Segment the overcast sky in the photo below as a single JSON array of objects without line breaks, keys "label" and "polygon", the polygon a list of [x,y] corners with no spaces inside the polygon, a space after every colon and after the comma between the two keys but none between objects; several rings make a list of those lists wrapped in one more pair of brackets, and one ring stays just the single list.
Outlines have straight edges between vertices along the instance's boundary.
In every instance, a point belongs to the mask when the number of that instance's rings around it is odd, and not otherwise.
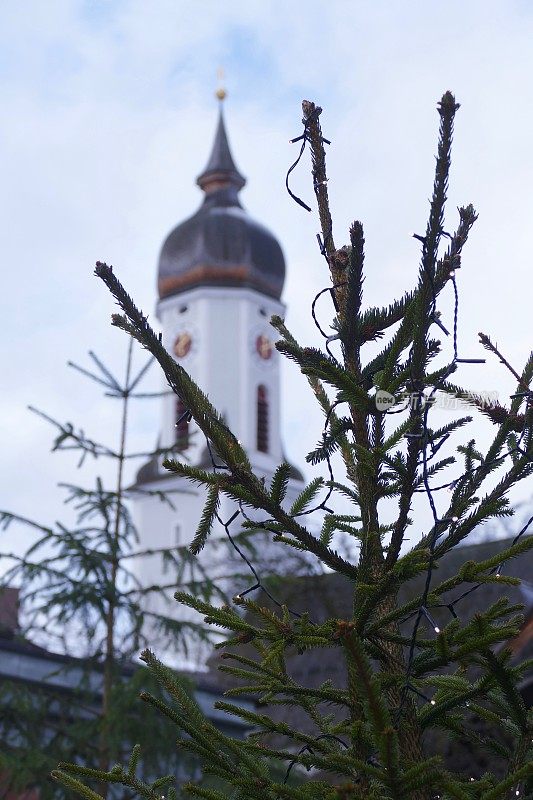
[{"label": "overcast sky", "polygon": [[[461,356],[480,357],[477,330],[488,332],[519,369],[531,348],[533,176],[533,8],[529,2],[460,1],[364,2],[221,2],[66,0],[4,0],[0,4],[0,150],[2,247],[1,428],[1,506],[49,522],[61,515],[61,495],[54,484],[72,480],[73,459],[68,454],[49,456],[50,429],[25,409],[29,402],[60,418],[80,422],[93,437],[115,440],[114,405],[65,365],[69,358],[88,367],[86,352],[93,347],[111,367],[120,368],[126,337],[108,325],[113,303],[92,272],[97,258],[111,264],[143,310],[154,312],[157,253],[169,229],[196,210],[201,198],[194,181],[207,160],[216,124],[216,69],[223,65],[227,78],[226,120],[235,160],[249,182],[241,197],[248,210],[278,235],[286,254],[288,274],[284,297],[288,307],[287,324],[304,343],[319,343],[310,319],[310,302],[327,281],[325,266],[316,246],[317,217],[296,206],[284,189],[285,171],[296,155],[287,140],[301,132],[301,99],[311,99],[323,106],[323,132],[332,141],[327,160],[337,244],[344,243],[352,219],[363,220],[367,243],[366,303],[388,303],[416,280],[420,249],[410,233],[424,231],[432,185],[438,121],[435,102],[450,88],[462,105],[457,117],[447,227],[455,228],[458,205],[472,202],[480,213],[459,273]],[[319,420],[293,366],[284,367],[284,436],[289,457],[300,465],[317,438]],[[499,363],[490,362],[458,376],[477,388],[508,393],[514,388]],[[133,418],[134,445],[153,446],[157,435],[158,411],[154,405]],[[313,200],[307,156],[294,177],[294,189],[309,202]],[[330,311],[325,300],[322,321],[327,327]]]}]

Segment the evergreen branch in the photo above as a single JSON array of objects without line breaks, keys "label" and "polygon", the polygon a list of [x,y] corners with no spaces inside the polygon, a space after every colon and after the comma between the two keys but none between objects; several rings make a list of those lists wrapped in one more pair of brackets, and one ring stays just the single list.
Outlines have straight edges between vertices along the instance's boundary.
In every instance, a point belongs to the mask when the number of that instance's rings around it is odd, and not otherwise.
[{"label": "evergreen branch", "polygon": [[[146,317],[140,312],[113,273],[112,268],[98,261],[96,273],[106,284],[125,313],[127,318],[114,316],[114,323],[134,336],[153,354],[160,364],[172,389],[183,399],[188,408],[194,409],[193,417],[199,428],[213,443],[217,451],[230,470],[246,490],[244,500],[261,507],[284,525],[290,533],[329,566],[349,576],[355,576],[357,570],[337,554],[324,546],[302,526],[297,523],[277,505],[273,504],[258,478],[253,475],[249,461],[242,447],[228,430],[219,415],[205,396],[185,371],[171,357],[148,324]],[[236,495],[236,486],[232,490]],[[225,489],[229,491],[227,484]]]},{"label": "evergreen branch", "polygon": [[490,674],[498,681],[502,691],[507,699],[513,718],[523,734],[528,733],[527,710],[513,679],[511,671],[507,668],[505,662],[509,660],[510,651],[505,650],[496,655],[487,648],[483,651],[483,657],[490,670]]},{"label": "evergreen branch", "polygon": [[486,397],[482,394],[476,394],[448,381],[444,381],[439,384],[439,389],[444,392],[463,401],[465,403],[476,409],[496,425],[500,425],[506,421],[509,429],[520,433],[523,430],[527,420],[526,415],[517,413],[510,410],[496,401],[492,401],[488,402]]},{"label": "evergreen branch", "polygon": [[[237,759],[238,768],[245,768],[254,775],[264,776],[264,766],[259,762],[247,757],[232,738],[221,733],[213,724],[208,721],[197,704],[182,688],[170,669],[164,666],[148,649],[141,654],[141,659],[146,662],[161,684],[165,687],[172,697],[179,704],[181,721],[180,726],[186,730],[184,723],[185,717],[187,721],[186,725],[190,727],[189,734],[205,747],[209,749],[213,748],[213,758],[221,763],[221,767],[227,767],[228,763],[224,754],[215,746],[215,742],[231,752]],[[230,769],[236,769],[234,763]]]},{"label": "evergreen branch", "polygon": [[333,358],[316,348],[309,347],[301,348],[285,340],[278,340],[276,344],[276,349],[290,359],[296,362],[300,367],[302,374],[306,375],[310,374],[314,377],[326,382],[338,390],[343,402],[355,403],[364,408],[370,407],[370,401],[366,392],[354,377],[340,366]]},{"label": "evergreen branch", "polygon": [[[441,119],[433,194],[430,207],[430,213],[425,235],[422,240],[422,254],[417,295],[397,334],[398,341],[403,344],[406,333],[401,330],[414,324],[410,362],[409,392],[415,394],[423,390],[425,365],[428,353],[427,335],[434,317],[436,298],[436,275],[437,253],[441,237],[450,163],[450,153],[455,113],[458,107],[452,94],[447,91],[439,104],[439,112]],[[386,561],[388,567],[397,559],[402,545],[414,491],[414,481],[422,440],[411,436],[409,440],[405,474],[402,484],[399,501],[399,512],[392,535]],[[422,426],[423,413],[418,404],[413,404],[411,408],[412,431],[418,431]]]},{"label": "evergreen branch", "polygon": [[137,308],[114,274],[112,268],[98,261],[95,271],[96,275],[102,279],[109,289],[126,315],[126,318],[114,315],[113,324],[125,330],[132,335],[156,358],[164,372],[170,387],[183,401],[200,429],[208,439],[212,441],[215,448],[224,462],[239,472],[245,470],[250,474],[250,463],[242,447],[233,435],[228,435],[228,430],[220,416],[204,394],[186,372],[169,354],[148,323],[147,319]]},{"label": "evergreen branch", "polygon": [[202,800],[227,800],[227,795],[226,795],[219,791],[214,789],[206,788],[190,782],[186,782],[183,786],[184,791],[197,797],[202,798]]},{"label": "evergreen branch", "polygon": [[444,773],[440,780],[440,787],[454,800],[473,800],[471,788],[471,785],[464,783],[461,781],[457,780],[449,774]]},{"label": "evergreen branch", "polygon": [[300,494],[296,499],[290,509],[290,515],[295,516],[304,512],[313,501],[324,482],[322,477],[317,477],[311,481],[311,482]]},{"label": "evergreen branch", "polygon": [[496,345],[493,344],[489,336],[481,332],[478,335],[480,341],[484,348],[498,357],[500,361],[516,379],[518,384],[519,388],[527,392],[529,391],[529,385],[522,381],[521,377],[502,354]]},{"label": "evergreen branch", "polygon": [[[164,465],[175,475],[207,490],[207,499],[190,549],[196,554],[204,545],[218,516],[220,493],[255,512],[242,523],[240,535],[252,549],[251,530],[269,531],[274,540],[318,557],[322,564],[355,582],[349,622],[329,617],[319,624],[279,603],[260,580],[251,561],[245,558],[258,583],[233,599],[234,609],[212,582],[185,581],[184,564],[195,562],[174,549],[154,548],[177,572],[177,599],[203,616],[208,625],[230,632],[226,641],[217,633],[217,647],[249,646],[258,660],[239,653],[223,655],[233,663],[220,669],[238,681],[225,695],[259,694],[258,700],[292,716],[281,718],[222,701],[215,707],[257,727],[244,742],[226,735],[207,718],[174,673],[147,651],[142,654],[164,695],[142,690],[141,697],[182,733],[177,745],[201,765],[210,784],[189,783],[184,790],[201,800],[327,800],[429,800],[435,792],[449,800],[499,800],[531,776],[531,723],[518,688],[529,665],[510,666],[506,646],[524,624],[519,607],[502,598],[464,623],[454,610],[458,602],[484,583],[517,585],[518,579],[500,573],[502,564],[533,546],[525,525],[510,546],[480,562],[466,561],[454,575],[433,586],[441,558],[486,520],[510,514],[508,491],[533,472],[533,420],[529,387],[533,378],[533,353],[520,376],[486,335],[480,334],[482,345],[499,358],[517,381],[519,390],[508,406],[487,403],[448,381],[457,363],[457,291],[454,275],[476,214],[472,206],[460,209],[458,230],[451,236],[443,230],[454,116],[458,106],[448,91],[439,103],[440,129],[433,190],[425,236],[415,236],[422,244],[417,286],[387,307],[362,310],[364,240],[362,224],[355,222],[350,229],[350,246],[335,249],[319,107],[305,101],[303,146],[311,144],[314,186],[322,231],[321,248],[328,264],[336,316],[332,326],[342,343],[343,363],[317,349],[301,347],[278,317],[271,321],[283,339],[275,345],[305,374],[325,417],[324,433],[307,461],[328,461],[331,481],[314,478],[286,512],[284,508],[290,479],[290,465],[280,463],[269,486],[253,472],[248,456],[207,397],[170,355],[106,264],[96,268],[127,315],[113,321],[141,343],[160,363],[172,390],[183,402],[220,461],[212,472],[168,459]],[[175,585],[141,587],[131,570],[120,573],[135,583],[124,591],[107,573],[120,569],[133,527],[122,502],[124,490],[107,494],[99,485],[95,493],[70,488],[70,499],[84,522],[78,531],[40,529],[36,551],[51,541],[73,554],[64,562],[54,554],[47,563],[53,624],[69,619],[78,594],[107,619],[107,642],[101,643],[107,678],[115,646],[113,612],[126,610],[128,623],[121,637],[139,642],[143,617],[159,627],[182,625],[151,611],[141,614],[140,595]],[[488,417],[497,429],[485,456],[473,439],[456,449],[466,460],[462,476],[440,487],[431,487],[433,477],[455,461],[437,454],[445,439],[471,420],[466,416],[432,430],[422,398],[428,387],[461,397]],[[109,766],[109,745],[100,743],[100,770],[62,763],[53,777],[89,800],[102,799],[82,781],[118,784],[131,790],[124,800],[138,796],[156,800],[172,778],[142,764],[152,783],[137,780],[140,747],[133,748],[127,769]],[[506,762],[507,777],[451,775],[438,757],[425,758],[423,731],[438,727],[452,737],[468,736],[473,748],[488,748]],[[321,648],[342,646],[348,677],[336,687],[329,681],[311,688],[295,681],[293,654],[320,658]],[[453,325],[454,359],[435,368],[440,342],[430,337],[433,324],[440,326],[437,298],[450,280],[456,297]],[[434,513],[432,527],[408,553],[400,556],[416,494],[424,488]],[[406,419],[389,434],[390,414],[378,411],[374,389],[420,397],[421,403],[412,403]],[[56,446],[99,455],[99,446],[67,425],[60,428]],[[320,537],[299,522],[324,486],[330,491],[318,508],[325,511]],[[357,567],[330,547],[337,530],[361,542]],[[398,326],[375,357],[362,366],[360,348],[398,322]],[[90,375],[124,400],[135,384],[127,379],[123,388],[95,357],[105,380]],[[471,711],[506,736],[506,742],[470,731]],[[339,514],[325,506],[334,489],[357,508],[353,514]],[[102,516],[104,554],[91,546],[93,508]],[[379,500],[398,496],[397,513],[391,523],[380,523]],[[424,591],[405,602],[397,598],[411,579],[425,573]],[[293,766],[325,772],[299,785],[287,781]],[[437,512],[432,490],[450,485],[452,492],[447,511]],[[329,459],[340,450],[346,470],[346,482],[335,481]],[[40,581],[43,575],[27,555],[24,565],[17,561],[6,579],[20,567]],[[455,617],[447,625],[431,620],[431,610],[447,608]],[[243,599],[253,588],[263,590],[272,605]],[[509,463],[484,492],[480,488],[509,458]],[[419,625],[424,616],[436,633],[426,637]],[[274,778],[278,767],[289,762],[283,784]],[[470,584],[469,588],[447,602],[448,592]],[[443,236],[450,238],[445,254],[437,258]],[[277,747],[276,736],[289,740],[288,748]],[[32,613],[39,614],[46,604],[40,598]],[[350,408],[345,418],[337,412],[342,403]],[[419,690],[431,686],[430,698]],[[120,464],[128,457],[121,447]]]},{"label": "evergreen branch", "polygon": [[136,772],[139,760],[141,753],[141,748],[139,744],[137,744],[133,747],[128,766],[127,771],[129,776],[134,776]]},{"label": "evergreen branch", "polygon": [[270,488],[270,498],[275,504],[280,505],[285,498],[290,477],[291,468],[288,463],[282,463],[277,468],[273,476]]},{"label": "evergreen branch", "polygon": [[[251,684],[247,689],[266,693],[269,697],[270,702],[272,702],[270,695],[274,696],[282,694],[293,696],[298,700],[302,698],[311,698],[333,704],[342,706],[349,707],[350,703],[349,699],[346,693],[336,689],[315,688],[296,685],[286,679],[284,682],[278,679],[263,684],[257,683]],[[254,673],[236,669],[231,667],[220,666],[218,670],[239,678],[254,677]],[[225,692],[225,696],[231,697],[239,693],[249,694],[250,692],[245,692],[242,686],[234,689],[230,689]]]},{"label": "evergreen branch", "polygon": [[366,707],[372,726],[375,745],[379,750],[387,772],[387,782],[390,789],[396,792],[399,788],[399,749],[397,735],[393,727],[387,706],[383,698],[379,681],[365,652],[363,644],[352,625],[345,623],[339,622],[337,632],[338,636],[345,651],[348,673],[348,682],[352,705],[355,711],[361,703]]},{"label": "evergreen branch", "polygon": [[40,410],[30,405],[28,409],[55,427],[59,432],[54,441],[52,451],[61,450],[81,450],[82,454],[78,463],[78,467],[82,465],[87,455],[92,455],[95,459],[100,456],[109,457],[115,459],[119,459],[119,453],[108,447],[87,437],[83,430],[76,431],[73,425],[68,422],[62,424]]},{"label": "evergreen branch", "polygon": [[75,791],[86,800],[103,800],[103,796],[93,791],[80,781],[75,778],[70,773],[95,780],[101,783],[117,783],[134,789],[136,793],[147,800],[161,800],[161,794],[157,791],[157,787],[151,787],[129,774],[120,766],[113,767],[110,771],[104,770],[93,770],[76,764],[60,763],[58,768],[51,773],[51,777],[59,783]]},{"label": "evergreen branch", "polygon": [[[50,776],[52,779],[75,792],[86,800],[104,800],[103,795],[98,794],[85,785],[81,782],[64,771],[64,769],[57,769],[52,772]],[[101,780],[106,778],[101,774],[99,773],[96,777]]]},{"label": "evergreen branch", "polygon": [[[398,302],[386,309],[372,309],[365,313],[363,328],[365,341],[375,338],[387,327],[401,320],[402,324],[394,338],[377,357],[364,368],[363,372],[371,381],[375,373],[384,370],[379,386],[395,393],[401,384],[397,382],[390,384],[399,356],[413,340],[414,322],[420,290],[419,288],[413,292],[409,292]],[[450,270],[457,267],[460,260],[460,252],[466,241],[469,229],[477,217],[471,205],[464,209],[459,209],[461,220],[457,231],[452,237],[450,245],[443,259],[438,262],[433,287],[436,299],[448,281]],[[428,341],[428,355],[438,351],[437,343],[431,347]],[[438,376],[432,376],[436,382]],[[427,382],[431,382],[429,375]]]},{"label": "evergreen branch", "polygon": [[[470,515],[456,525],[450,533],[435,547],[435,557],[439,558],[450,549],[461,541],[479,524],[485,521],[492,516],[498,516],[506,512],[507,500],[505,496],[511,487],[528,474],[526,469],[531,463],[530,457],[526,454],[518,461],[511,468],[501,479],[497,485],[480,501]],[[464,495],[463,501],[467,499],[468,494]],[[455,515],[452,510],[450,516]],[[473,490],[468,493],[472,494]]]},{"label": "evergreen branch", "polygon": [[198,555],[204,547],[216,517],[220,501],[219,494],[219,490],[217,486],[210,486],[207,493],[207,497],[204,509],[196,532],[189,549],[193,555]]},{"label": "evergreen branch", "polygon": [[[311,753],[308,757],[302,749],[296,753],[256,744],[249,741],[244,744],[245,748],[251,752],[269,755],[279,759],[290,760],[295,763],[299,763],[308,768],[319,767],[329,772],[339,772],[356,777],[357,773],[369,776],[375,779],[383,779],[383,772],[363,759],[355,757],[350,753],[346,755],[334,749],[320,746],[329,736],[322,737],[308,737],[309,740],[305,746]],[[321,750],[321,755],[317,754],[315,750]],[[332,736],[333,741],[337,738]]]},{"label": "evergreen branch", "polygon": [[355,221],[350,228],[350,237],[351,247],[349,253],[349,260],[347,272],[346,303],[347,313],[341,327],[340,333],[346,354],[354,354],[357,359],[358,355],[355,351],[358,345],[360,322],[360,312],[362,300],[363,271],[364,259],[364,239],[363,226],[359,221]]},{"label": "evergreen branch", "polygon": [[500,781],[494,788],[485,794],[483,800],[498,800],[505,797],[507,793],[523,780],[533,776],[533,762],[529,760],[529,762],[521,766],[510,774],[506,776],[504,780]]},{"label": "evergreen branch", "polygon": [[[320,380],[315,375],[306,375],[309,384],[321,408],[331,425],[338,425],[338,419],[330,400]],[[339,437],[339,444],[348,477],[355,482],[355,462],[352,449],[346,437]],[[294,346],[298,346],[297,342],[285,325],[283,320],[278,316],[274,315],[271,319],[271,324],[290,345]]]},{"label": "evergreen branch", "polygon": [[330,425],[330,431],[323,433],[321,441],[318,442],[316,449],[310,452],[306,457],[307,462],[315,465],[331,457],[341,446],[342,442],[346,440],[346,432],[352,428],[352,424],[351,420],[345,418],[341,419],[336,418]]},{"label": "evergreen branch", "polygon": [[329,204],[324,143],[319,119],[322,109],[309,101],[302,101],[302,108],[307,135],[311,146],[313,184],[317,201],[323,238],[323,246],[332,274],[332,284],[338,283],[343,279],[342,270],[335,270],[332,262],[335,251],[332,229],[332,221]]},{"label": "evergreen branch", "polygon": [[[470,230],[477,218],[474,206],[470,205],[459,209],[460,222],[456,231],[452,236],[449,246],[445,254],[437,263],[434,285],[435,297],[439,295],[449,279],[450,271],[460,267],[462,250],[467,241]],[[363,341],[371,341],[378,337],[384,330],[403,320],[408,310],[417,298],[418,289],[406,292],[401,299],[384,308],[371,308],[364,312],[361,324],[361,329]]]},{"label": "evergreen branch", "polygon": [[215,486],[219,486],[220,482],[220,477],[217,473],[211,472],[171,459],[166,459],[163,463],[165,469],[181,477],[185,477],[192,483],[199,486],[207,485]]},{"label": "evergreen branch", "polygon": [[224,608],[217,608],[209,603],[187,593],[180,591],[176,591],[174,597],[177,601],[197,611],[201,614],[205,615],[212,623],[229,630],[238,631],[256,636],[262,636],[269,638],[266,631],[261,631],[251,625],[230,609]]}]

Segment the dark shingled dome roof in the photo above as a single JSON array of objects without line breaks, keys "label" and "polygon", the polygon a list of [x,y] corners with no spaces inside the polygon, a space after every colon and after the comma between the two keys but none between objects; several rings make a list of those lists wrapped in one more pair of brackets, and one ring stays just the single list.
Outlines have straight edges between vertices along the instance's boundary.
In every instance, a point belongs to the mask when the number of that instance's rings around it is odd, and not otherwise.
[{"label": "dark shingled dome roof", "polygon": [[252,219],[243,208],[239,200],[239,190],[245,185],[245,180],[236,167],[231,155],[221,110],[215,140],[207,166],[196,181],[206,195],[199,210],[170,233],[163,245],[159,259],[158,290],[161,299],[198,286],[230,286],[249,287],[277,299],[281,296],[285,275],[285,263],[283,253],[277,239],[263,226]]},{"label": "dark shingled dome roof", "polygon": [[[152,482],[175,478],[174,473],[161,468],[160,465],[160,459],[154,455],[137,470],[134,486],[138,487]],[[194,465],[200,469],[212,469],[212,464],[211,453],[206,446],[200,454],[199,462]],[[293,480],[298,481],[303,483],[305,479],[301,471],[295,466],[289,463],[287,458],[283,453],[283,460],[290,465],[289,477]],[[218,462],[220,460],[218,454],[215,449],[214,453]],[[159,442],[157,446],[159,449]]]}]

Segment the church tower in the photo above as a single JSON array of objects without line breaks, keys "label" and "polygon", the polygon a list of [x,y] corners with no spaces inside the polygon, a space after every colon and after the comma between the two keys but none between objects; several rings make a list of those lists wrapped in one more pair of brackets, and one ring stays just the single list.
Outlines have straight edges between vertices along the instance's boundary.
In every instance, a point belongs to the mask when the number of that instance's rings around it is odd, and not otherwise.
[{"label": "church tower", "polygon": [[[164,242],[159,258],[157,314],[166,348],[202,388],[246,450],[255,472],[269,481],[276,468],[284,459],[280,427],[280,363],[273,341],[275,333],[268,322],[273,314],[284,316],[285,308],[281,300],[285,274],[284,254],[276,238],[244,210],[239,195],[246,181],[235,165],[228,142],[221,101],[217,130],[208,163],[196,182],[205,196],[197,212],[172,230]],[[146,491],[134,501],[141,549],[187,545],[194,535],[203,507],[204,491],[165,471],[155,457],[139,470],[135,486]],[[161,400],[159,448],[176,446],[188,463],[208,469],[213,465],[206,441],[193,422],[187,422],[185,407],[176,395],[168,393]],[[170,575],[163,575],[160,562],[152,558],[139,569],[143,584],[169,583]],[[214,577],[220,569],[228,575],[229,564],[220,565],[221,555],[208,545],[200,556],[203,568]],[[303,488],[303,476],[293,467],[287,499],[289,503]],[[222,519],[230,518],[235,505],[227,499],[219,511]],[[175,510],[155,496],[154,491],[170,492]]]}]

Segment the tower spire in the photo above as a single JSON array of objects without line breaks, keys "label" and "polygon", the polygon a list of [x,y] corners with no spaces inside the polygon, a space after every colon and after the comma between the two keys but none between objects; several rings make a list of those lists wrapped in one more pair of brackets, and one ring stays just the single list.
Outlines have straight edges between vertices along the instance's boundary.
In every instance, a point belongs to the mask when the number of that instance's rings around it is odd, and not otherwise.
[{"label": "tower spire", "polygon": [[[225,127],[223,111],[223,102],[227,94],[221,82],[215,96],[219,99],[219,116],[217,130],[209,159],[204,171],[197,177],[197,183],[203,191],[208,194],[218,189],[233,185],[238,191],[245,185],[246,180],[238,170],[232,156]],[[221,74],[219,70],[219,80],[221,80]]]}]

